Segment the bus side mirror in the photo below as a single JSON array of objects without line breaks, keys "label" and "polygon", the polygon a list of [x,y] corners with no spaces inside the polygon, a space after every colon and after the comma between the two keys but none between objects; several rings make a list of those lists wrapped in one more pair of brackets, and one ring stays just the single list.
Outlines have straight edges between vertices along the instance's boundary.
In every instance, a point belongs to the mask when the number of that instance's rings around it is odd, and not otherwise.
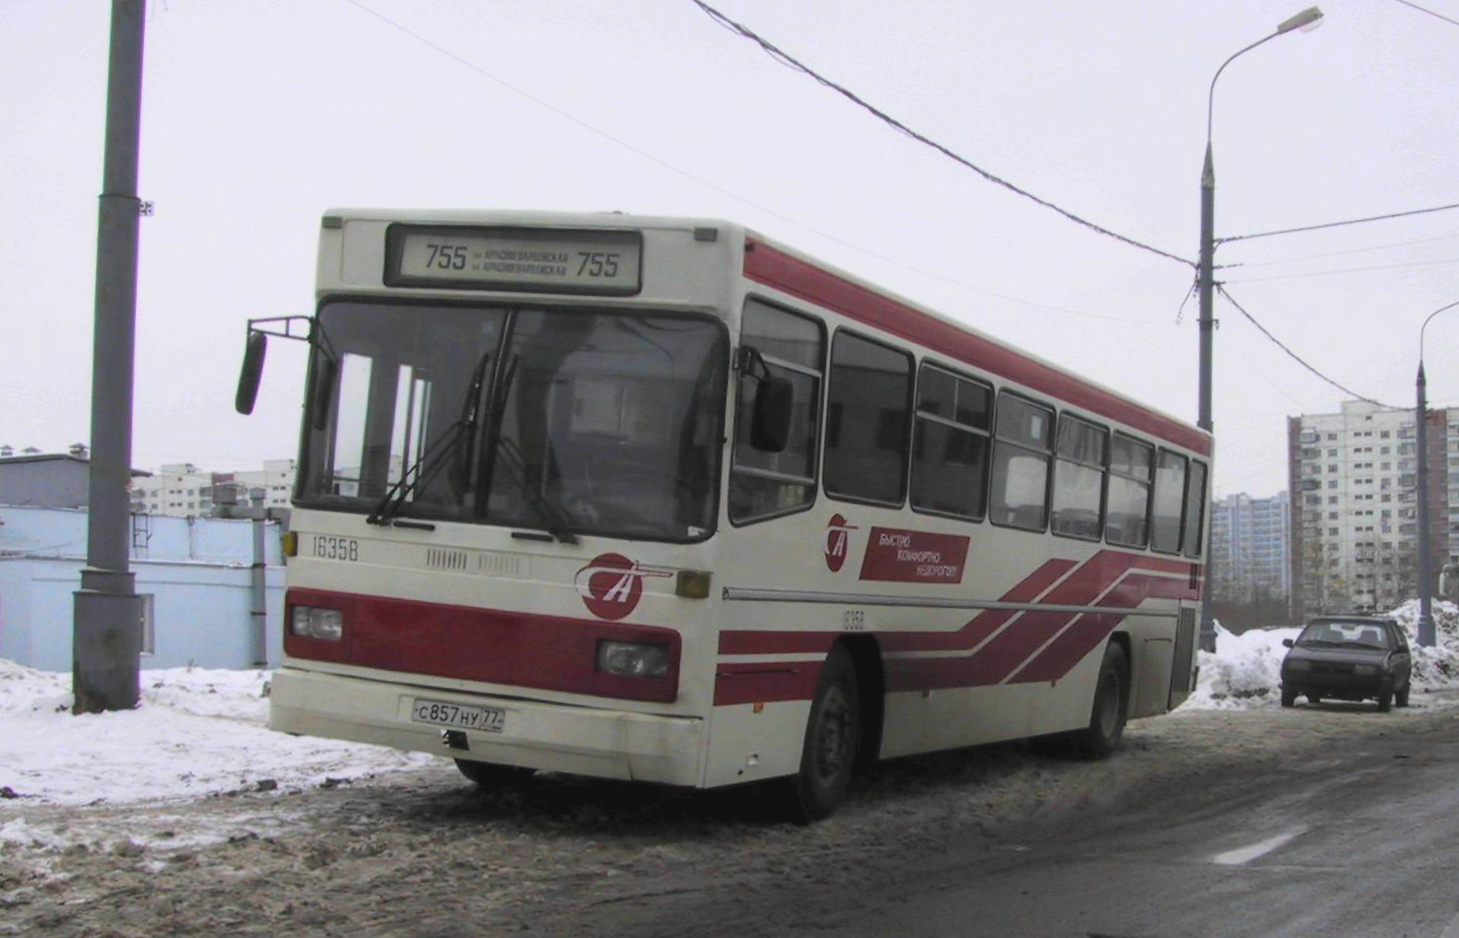
[{"label": "bus side mirror", "polygon": [[251,414],[254,408],[260,384],[267,346],[267,336],[262,332],[250,329],[248,337],[235,400],[235,408],[238,413],[246,415]]},{"label": "bus side mirror", "polygon": [[784,451],[788,443],[793,413],[794,391],[791,380],[781,377],[766,375],[759,380],[753,407],[751,429],[751,443],[755,449],[766,452],[778,453]]}]

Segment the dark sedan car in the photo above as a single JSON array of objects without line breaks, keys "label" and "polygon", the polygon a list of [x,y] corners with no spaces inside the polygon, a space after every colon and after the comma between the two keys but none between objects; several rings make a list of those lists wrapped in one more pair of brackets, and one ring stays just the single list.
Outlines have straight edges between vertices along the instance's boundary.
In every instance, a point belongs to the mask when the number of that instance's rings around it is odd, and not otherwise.
[{"label": "dark sedan car", "polygon": [[1295,640],[1284,640],[1283,644],[1290,649],[1282,664],[1281,704],[1285,707],[1291,707],[1299,694],[1316,704],[1327,698],[1355,701],[1376,698],[1379,711],[1388,711],[1392,705],[1408,706],[1410,691],[1411,655],[1403,629],[1391,618],[1360,616],[1331,616],[1312,619]]}]

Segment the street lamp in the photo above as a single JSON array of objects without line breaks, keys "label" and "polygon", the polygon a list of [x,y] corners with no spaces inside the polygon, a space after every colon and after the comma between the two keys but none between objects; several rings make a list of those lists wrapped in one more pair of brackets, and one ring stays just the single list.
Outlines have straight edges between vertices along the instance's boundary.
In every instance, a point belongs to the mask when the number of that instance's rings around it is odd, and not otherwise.
[{"label": "street lamp", "polygon": [[1432,613],[1431,566],[1429,534],[1428,493],[1428,464],[1426,418],[1427,414],[1426,379],[1423,362],[1424,333],[1430,321],[1440,313],[1459,305],[1458,300],[1436,310],[1426,318],[1420,329],[1419,360],[1416,383],[1417,393],[1417,407],[1416,411],[1418,468],[1417,475],[1417,499],[1419,550],[1420,610],[1417,626],[1418,644],[1423,647],[1432,647],[1436,642],[1436,629]]},{"label": "street lamp", "polygon": [[[1214,210],[1215,178],[1212,151],[1212,134],[1215,81],[1232,61],[1273,38],[1295,30],[1309,31],[1322,23],[1323,14],[1318,7],[1310,7],[1280,23],[1273,33],[1231,55],[1217,70],[1211,81],[1208,97],[1207,137],[1201,183],[1201,223],[1198,277],[1199,307],[1199,356],[1198,427],[1213,433],[1212,411],[1212,345],[1214,326],[1212,311],[1213,300]],[[1210,591],[1208,587],[1202,591],[1200,638],[1202,649],[1214,651],[1215,634],[1210,609]],[[1209,563],[1210,527],[1208,523],[1206,553]]]}]

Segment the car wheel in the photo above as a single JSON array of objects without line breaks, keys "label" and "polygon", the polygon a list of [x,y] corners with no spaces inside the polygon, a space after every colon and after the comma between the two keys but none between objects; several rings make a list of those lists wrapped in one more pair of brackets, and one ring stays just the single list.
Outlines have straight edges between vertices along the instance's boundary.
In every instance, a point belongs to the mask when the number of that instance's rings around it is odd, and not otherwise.
[{"label": "car wheel", "polygon": [[531,777],[535,770],[523,767],[502,765],[463,759],[455,759],[455,764],[463,776],[483,789],[492,789],[508,787],[522,783]]},{"label": "car wheel", "polygon": [[1407,708],[1409,703],[1411,688],[1411,681],[1406,681],[1402,689],[1395,694],[1394,702],[1395,706]]},{"label": "car wheel", "polygon": [[1290,690],[1284,687],[1281,692],[1281,706],[1285,708],[1289,708],[1294,706],[1297,694],[1296,690]]},{"label": "car wheel", "polygon": [[1380,690],[1377,699],[1377,708],[1379,712],[1389,712],[1392,706],[1394,695],[1393,691],[1391,687],[1386,687]]},{"label": "car wheel", "polygon": [[1322,698],[1320,695],[1308,693],[1306,696],[1309,703],[1313,705],[1318,705],[1322,703]]},{"label": "car wheel", "polygon": [[832,649],[823,667],[807,722],[800,771],[791,778],[792,808],[795,819],[803,824],[830,816],[842,801],[849,785],[861,742],[860,704],[855,668],[847,651],[839,645]]},{"label": "car wheel", "polygon": [[1106,758],[1120,746],[1127,715],[1128,668],[1124,651],[1120,645],[1111,642],[1106,648],[1092,707],[1089,726],[1073,736],[1073,752],[1080,757],[1092,760]]}]

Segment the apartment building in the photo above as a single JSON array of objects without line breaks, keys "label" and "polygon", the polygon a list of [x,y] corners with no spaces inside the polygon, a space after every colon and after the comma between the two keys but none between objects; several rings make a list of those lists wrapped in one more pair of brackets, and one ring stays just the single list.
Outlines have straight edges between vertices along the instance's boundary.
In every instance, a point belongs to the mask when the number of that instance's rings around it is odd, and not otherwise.
[{"label": "apartment building", "polygon": [[1245,493],[1230,495],[1213,503],[1210,556],[1213,601],[1249,605],[1277,602],[1286,603],[1290,601],[1292,570],[1289,557],[1292,512],[1288,493],[1283,492],[1271,497],[1255,498]]},{"label": "apartment building", "polygon": [[1290,558],[1295,614],[1300,617],[1363,607],[1391,608],[1418,595],[1418,546],[1417,485],[1419,460],[1426,457],[1429,477],[1430,554],[1435,575],[1443,563],[1459,561],[1459,512],[1451,523],[1450,505],[1459,509],[1459,409],[1429,411],[1427,419],[1428,454],[1418,454],[1415,415],[1412,409],[1390,409],[1366,402],[1348,401],[1337,414],[1304,415],[1288,418],[1289,480],[1292,502]]},{"label": "apartment building", "polygon": [[213,513],[214,506],[226,504],[250,505],[261,494],[263,508],[285,508],[289,507],[295,472],[295,461],[291,459],[264,460],[262,469],[222,473],[205,471],[190,463],[162,465],[150,478],[134,479],[131,489],[133,513],[171,516],[207,516]]}]

